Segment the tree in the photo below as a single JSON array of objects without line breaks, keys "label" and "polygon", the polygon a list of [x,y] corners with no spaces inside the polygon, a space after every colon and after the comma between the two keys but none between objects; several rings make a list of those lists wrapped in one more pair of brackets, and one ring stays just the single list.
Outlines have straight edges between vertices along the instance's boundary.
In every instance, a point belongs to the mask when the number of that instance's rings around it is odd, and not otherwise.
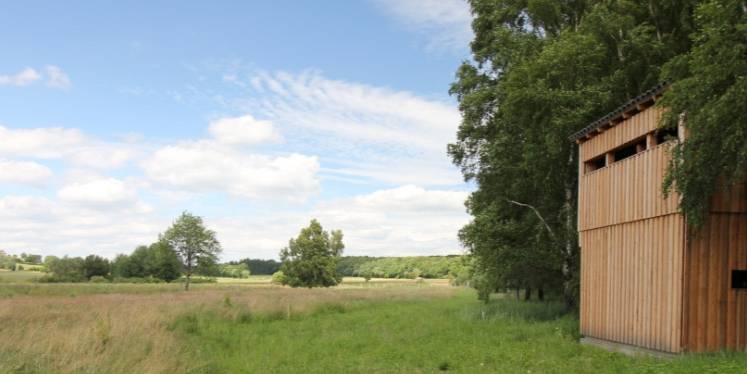
[{"label": "tree", "polygon": [[127,278],[131,276],[129,272],[130,268],[129,261],[129,256],[124,254],[118,254],[115,258],[111,263],[111,273],[113,278]]},{"label": "tree", "polygon": [[40,255],[22,253],[20,257],[22,262],[30,264],[41,264],[42,262],[42,256]]},{"label": "tree", "polygon": [[688,131],[684,142],[675,145],[665,181],[666,191],[678,191],[681,196],[680,206],[690,225],[699,228],[704,222],[708,212],[711,198],[721,188],[732,186],[743,180],[747,166],[747,102],[747,18],[747,3],[742,0],[709,0],[699,5],[695,10],[696,30],[691,36],[694,45],[691,52],[676,57],[664,67],[664,76],[673,82],[661,103],[667,110],[663,127],[676,128],[683,119],[683,124]]},{"label": "tree", "polygon": [[109,275],[110,269],[110,264],[108,260],[99,256],[95,255],[89,255],[84,259],[83,264],[83,272],[87,280],[94,276],[100,276],[104,277]]},{"label": "tree", "polygon": [[44,271],[50,272],[51,271],[50,269],[53,263],[60,259],[59,258],[59,257],[51,255],[49,255],[44,257],[44,262],[43,262],[45,269],[44,267]]},{"label": "tree", "polygon": [[281,270],[285,277],[285,283],[293,287],[316,287],[320,286],[327,287],[338,284],[342,278],[336,271],[338,261],[344,247],[342,240],[344,234],[339,230],[333,230],[329,233],[325,231],[317,220],[313,219],[308,227],[302,229],[296,239],[290,239],[289,245],[280,252],[281,263]]},{"label": "tree", "polygon": [[203,262],[207,260],[215,262],[221,250],[220,244],[216,238],[214,231],[208,229],[203,225],[203,219],[188,212],[183,212],[170,228],[160,236],[160,241],[166,243],[174,249],[179,256],[185,269],[186,280],[185,285],[185,290],[189,289],[190,279],[198,263]]},{"label": "tree", "polygon": [[149,260],[148,275],[170,282],[177,279],[181,276],[182,268],[182,263],[176,252],[170,247],[168,243],[162,242],[157,242],[149,245]]},{"label": "tree", "polygon": [[65,256],[52,263],[49,270],[52,272],[54,281],[61,282],[79,282],[87,280],[84,268],[84,260],[79,257],[72,258]]},{"label": "tree", "polygon": [[467,180],[478,186],[466,203],[473,220],[460,231],[460,239],[473,255],[477,282],[484,297],[497,288],[555,289],[563,294],[568,305],[573,306],[577,300],[578,260],[576,221],[577,149],[566,137],[659,82],[662,66],[676,55],[687,52],[691,44],[687,35],[693,29],[692,10],[696,0],[653,1],[495,0],[469,0],[474,18],[472,25],[475,37],[471,44],[473,60],[462,63],[450,91],[458,100],[463,119],[455,143],[449,145],[448,152]]}]

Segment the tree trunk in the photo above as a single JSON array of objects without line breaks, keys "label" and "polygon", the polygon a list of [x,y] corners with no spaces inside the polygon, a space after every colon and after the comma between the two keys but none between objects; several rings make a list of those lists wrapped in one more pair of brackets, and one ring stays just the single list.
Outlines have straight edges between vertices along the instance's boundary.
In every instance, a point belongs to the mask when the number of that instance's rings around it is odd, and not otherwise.
[{"label": "tree trunk", "polygon": [[531,288],[527,287],[525,290],[524,300],[527,301],[529,301],[531,298]]},{"label": "tree trunk", "polygon": [[[577,180],[571,177],[566,184],[565,189],[565,198],[564,207],[566,216],[565,225],[564,262],[562,268],[562,272],[564,279],[564,290],[563,295],[565,300],[566,306],[570,309],[574,308],[576,304],[575,295],[572,282],[573,278],[572,269],[574,240],[576,228],[574,224],[574,189],[576,188]],[[574,150],[571,149],[569,154],[568,163],[569,170],[573,170],[574,164]],[[575,145],[571,145],[571,148],[575,147]]]},{"label": "tree trunk", "polygon": [[540,301],[544,301],[544,292],[543,288],[539,288],[538,291],[538,298]]},{"label": "tree trunk", "polygon": [[516,299],[517,301],[520,300],[520,290],[517,286],[516,291]]}]

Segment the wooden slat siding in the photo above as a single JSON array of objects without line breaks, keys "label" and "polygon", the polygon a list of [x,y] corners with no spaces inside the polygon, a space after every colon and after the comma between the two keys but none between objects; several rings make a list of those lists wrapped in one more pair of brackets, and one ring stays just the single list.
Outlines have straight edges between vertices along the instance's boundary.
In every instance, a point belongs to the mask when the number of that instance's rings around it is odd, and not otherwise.
[{"label": "wooden slat siding", "polygon": [[680,214],[670,214],[649,219],[609,226],[581,232],[582,257],[581,290],[582,298],[581,333],[587,336],[671,352],[679,352],[681,344],[681,327],[682,305],[679,297],[682,274],[681,260],[684,250],[684,241],[679,237],[684,223]]},{"label": "wooden slat siding", "polygon": [[687,250],[686,287],[687,292],[683,339],[682,345],[689,351],[715,351],[723,349],[747,351],[747,290],[735,290],[731,288],[731,270],[736,269],[747,269],[747,212],[730,212],[726,213],[711,213],[704,227],[693,237]]},{"label": "wooden slat siding", "polygon": [[610,150],[627,143],[652,131],[656,130],[660,118],[662,114],[662,109],[652,107],[636,114],[629,119],[625,120],[584,142],[580,144],[580,161],[587,161],[604,154]]},{"label": "wooden slat siding", "polygon": [[579,177],[579,212],[578,227],[579,231],[583,231],[626,222],[641,220],[678,212],[678,195],[674,193],[664,200],[661,186],[668,160],[668,147],[672,144],[666,143],[635,155],[606,167]]}]

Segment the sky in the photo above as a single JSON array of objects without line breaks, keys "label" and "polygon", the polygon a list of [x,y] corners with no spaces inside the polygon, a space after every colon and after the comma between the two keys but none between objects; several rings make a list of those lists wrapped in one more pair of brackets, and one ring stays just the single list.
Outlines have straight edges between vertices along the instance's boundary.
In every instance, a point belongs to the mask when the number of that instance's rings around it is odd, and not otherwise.
[{"label": "sky", "polygon": [[455,99],[447,94],[459,63],[469,58],[470,12],[463,0],[279,0],[236,2],[232,1],[30,1],[2,3],[0,14],[0,246],[5,252],[81,256],[96,254],[110,258],[156,240],[183,210],[201,216],[222,244],[224,261],[246,258],[277,258],[281,247],[314,217],[327,229],[343,229],[346,255],[392,256],[462,254],[456,233],[469,219],[463,204],[471,189],[446,154],[447,144],[454,141],[460,118]]}]

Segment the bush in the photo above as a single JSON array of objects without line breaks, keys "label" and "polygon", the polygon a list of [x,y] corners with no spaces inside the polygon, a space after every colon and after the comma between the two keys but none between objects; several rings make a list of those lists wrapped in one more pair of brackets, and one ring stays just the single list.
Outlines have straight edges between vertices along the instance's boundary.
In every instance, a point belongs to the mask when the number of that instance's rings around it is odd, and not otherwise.
[{"label": "bush", "polygon": [[97,275],[93,276],[92,276],[89,281],[92,283],[106,283],[110,281],[103,276]]},{"label": "bush", "polygon": [[[209,283],[217,283],[217,282],[216,278],[210,277],[191,277],[190,280],[190,284]],[[187,278],[183,277],[178,280],[178,282],[182,283],[186,282],[186,279]]]},{"label": "bush", "polygon": [[282,271],[276,271],[272,276],[272,280],[270,281],[274,284],[278,284],[282,285],[285,284],[287,279],[285,275]]},{"label": "bush", "polygon": [[115,283],[126,283],[143,284],[164,283],[164,281],[158,278],[153,277],[149,276],[150,277],[115,277],[112,282]]}]

